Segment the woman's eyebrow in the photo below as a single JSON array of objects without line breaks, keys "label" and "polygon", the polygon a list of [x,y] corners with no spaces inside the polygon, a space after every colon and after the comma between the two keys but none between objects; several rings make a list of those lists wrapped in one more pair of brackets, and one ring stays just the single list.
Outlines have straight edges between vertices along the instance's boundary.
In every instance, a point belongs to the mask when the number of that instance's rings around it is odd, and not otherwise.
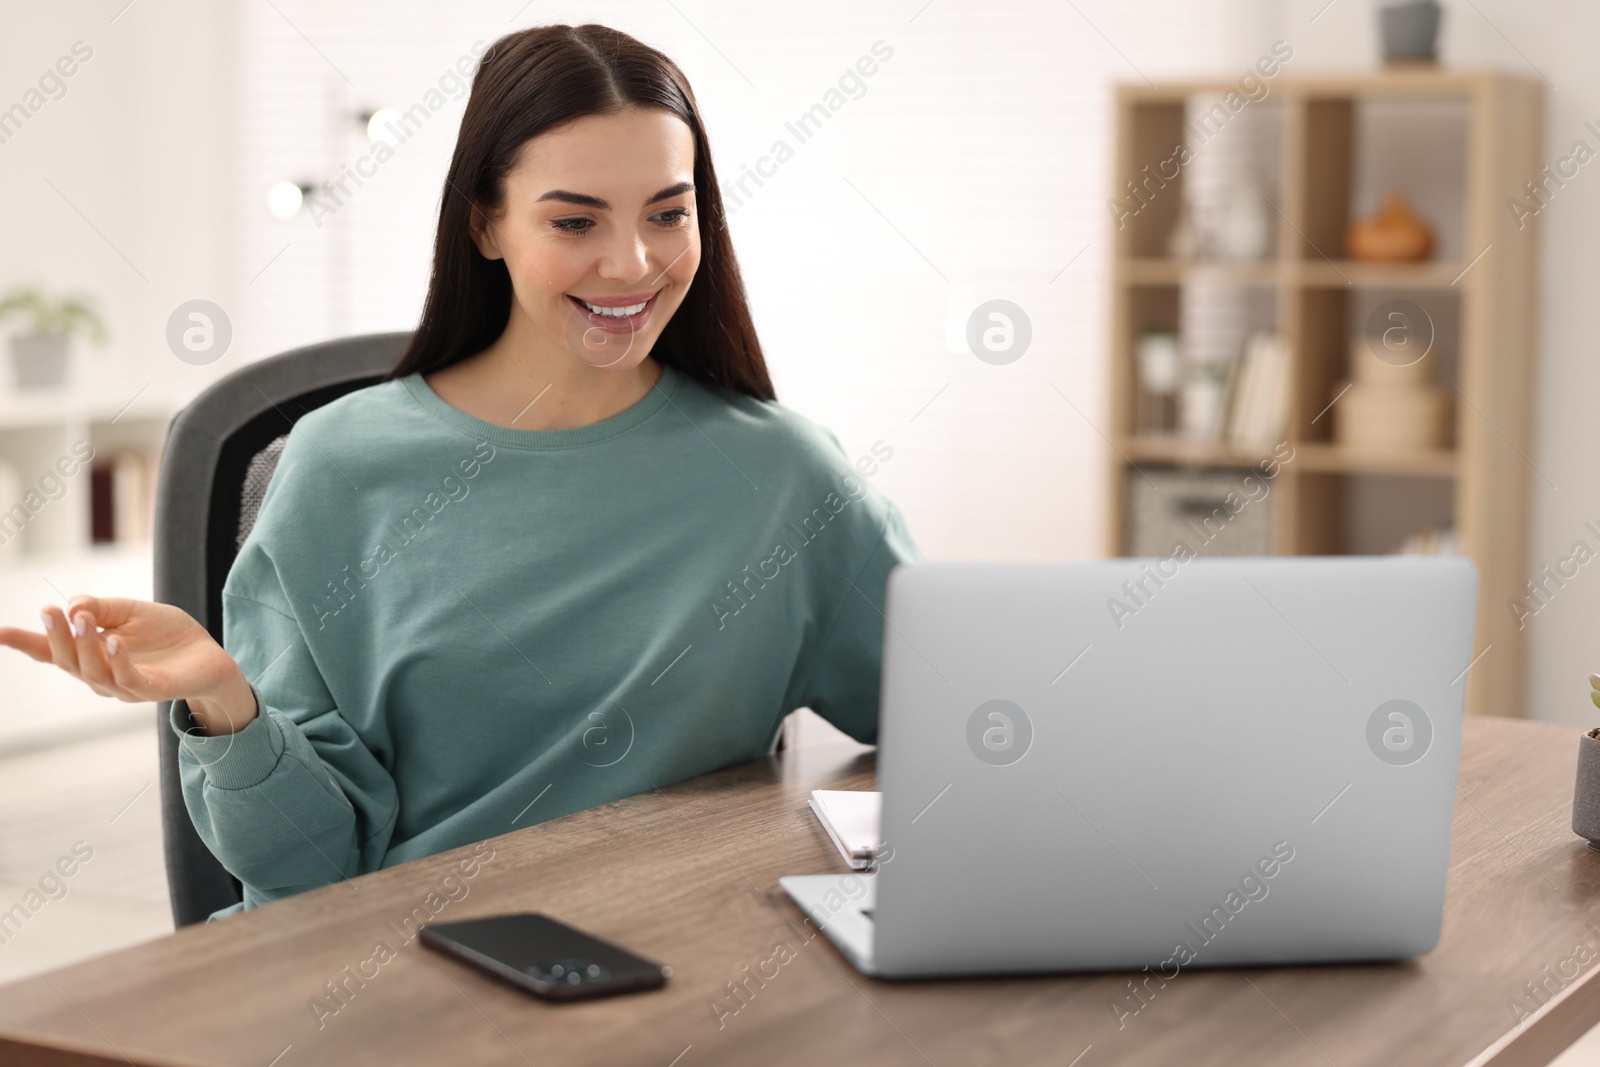
[{"label": "woman's eyebrow", "polygon": [[[610,205],[606,200],[586,194],[577,193],[559,189],[549,191],[539,197],[537,201],[557,200],[581,206],[592,207],[601,210],[610,210]],[[694,184],[688,180],[662,189],[647,200],[646,205],[651,204],[695,190]]]}]

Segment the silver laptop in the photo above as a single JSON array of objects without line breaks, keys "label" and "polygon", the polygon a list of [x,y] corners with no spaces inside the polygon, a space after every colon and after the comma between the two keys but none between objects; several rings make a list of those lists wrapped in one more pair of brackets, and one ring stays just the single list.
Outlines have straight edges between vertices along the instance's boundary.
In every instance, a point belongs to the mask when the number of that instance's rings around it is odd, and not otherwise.
[{"label": "silver laptop", "polygon": [[888,578],[877,769],[883,800],[881,858],[872,874],[789,876],[779,882],[860,971],[886,977],[1151,968],[1169,978],[1181,968],[1411,958],[1430,951],[1440,934],[1465,689],[1473,653],[1478,571],[1468,559],[1448,557],[1141,559],[1055,564],[922,563],[898,566]]}]

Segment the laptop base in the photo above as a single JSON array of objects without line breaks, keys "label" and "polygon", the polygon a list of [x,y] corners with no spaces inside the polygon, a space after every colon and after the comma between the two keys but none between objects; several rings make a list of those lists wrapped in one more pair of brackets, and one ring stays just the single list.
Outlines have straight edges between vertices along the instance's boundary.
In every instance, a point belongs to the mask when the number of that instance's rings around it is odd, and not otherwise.
[{"label": "laptop base", "polygon": [[875,874],[824,874],[780,877],[779,883],[815,926],[823,932],[847,960],[865,975],[876,975],[873,949],[875,930],[872,916],[876,903]]}]

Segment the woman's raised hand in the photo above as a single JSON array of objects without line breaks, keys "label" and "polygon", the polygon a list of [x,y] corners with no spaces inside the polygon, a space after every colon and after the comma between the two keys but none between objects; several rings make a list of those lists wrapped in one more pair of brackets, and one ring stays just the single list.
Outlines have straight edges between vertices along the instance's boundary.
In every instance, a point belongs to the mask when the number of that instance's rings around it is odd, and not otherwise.
[{"label": "woman's raised hand", "polygon": [[96,693],[133,703],[186,699],[195,723],[206,734],[227,734],[245,727],[258,714],[255,699],[239,666],[199,623],[181,608],[149,601],[80,595],[70,598],[66,612],[51,604],[41,611],[44,632],[0,626],[0,644],[12,647],[41,662],[52,663],[88,684]]}]

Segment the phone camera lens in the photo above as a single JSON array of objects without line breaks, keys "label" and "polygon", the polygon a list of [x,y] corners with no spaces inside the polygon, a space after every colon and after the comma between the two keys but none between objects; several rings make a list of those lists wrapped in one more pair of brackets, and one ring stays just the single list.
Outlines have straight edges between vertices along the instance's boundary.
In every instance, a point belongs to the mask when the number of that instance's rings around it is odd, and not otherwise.
[{"label": "phone camera lens", "polygon": [[536,978],[542,981],[578,985],[586,982],[607,980],[610,976],[608,969],[589,961],[581,959],[568,959],[553,963],[528,965],[527,971]]}]

